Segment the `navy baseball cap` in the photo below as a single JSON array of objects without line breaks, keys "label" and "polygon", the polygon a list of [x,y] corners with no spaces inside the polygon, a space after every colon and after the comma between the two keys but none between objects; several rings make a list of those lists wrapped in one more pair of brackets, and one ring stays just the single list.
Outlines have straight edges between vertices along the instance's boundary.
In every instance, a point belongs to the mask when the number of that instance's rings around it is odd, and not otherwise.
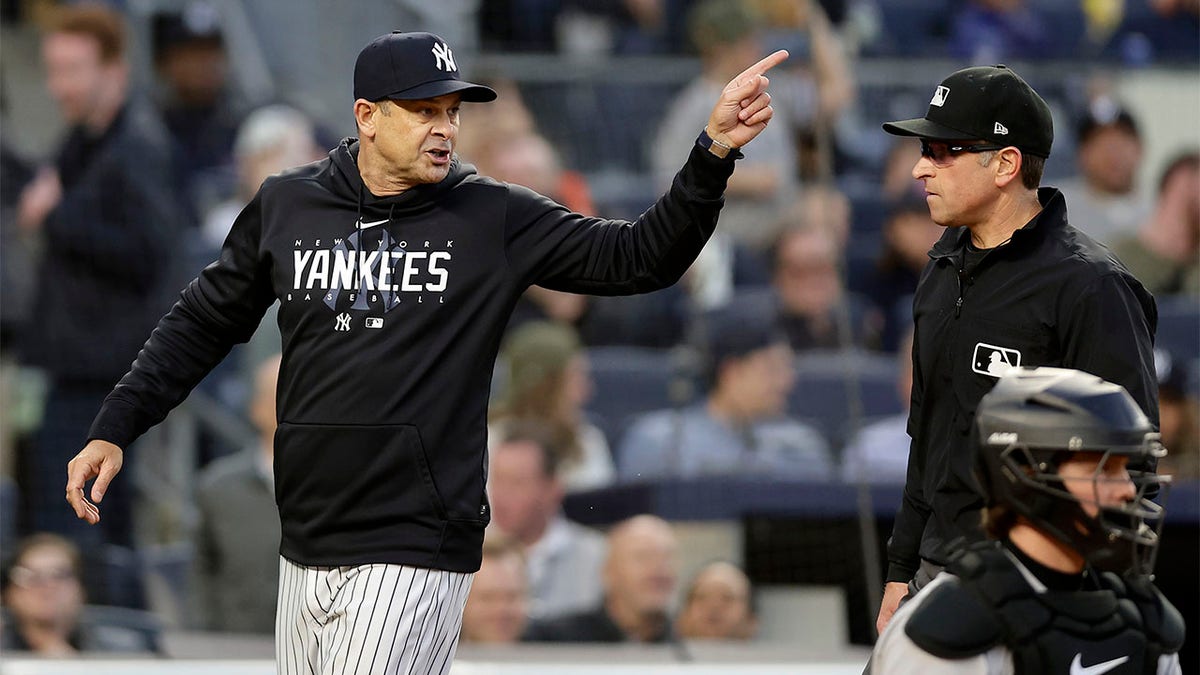
[{"label": "navy baseball cap", "polygon": [[889,134],[941,140],[982,140],[1002,146],[1015,146],[1025,153],[1045,158],[1049,156],[1054,136],[1051,112],[1045,101],[1015,72],[1003,64],[995,66],[982,66],[966,68],[951,74],[936,88],[925,117],[884,123],[883,128]]},{"label": "navy baseball cap", "polygon": [[489,87],[461,80],[457,64],[450,48],[442,38],[427,32],[394,32],[373,40],[360,51],[354,69],[354,97],[374,102],[386,99],[413,100],[432,98],[456,92],[461,93],[463,102],[487,102],[496,99],[497,93]]}]

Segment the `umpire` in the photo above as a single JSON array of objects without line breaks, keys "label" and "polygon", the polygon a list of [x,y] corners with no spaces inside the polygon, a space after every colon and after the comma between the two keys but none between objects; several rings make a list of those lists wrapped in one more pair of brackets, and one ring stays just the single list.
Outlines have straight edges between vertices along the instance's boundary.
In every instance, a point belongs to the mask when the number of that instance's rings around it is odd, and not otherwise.
[{"label": "umpire", "polygon": [[[925,117],[883,124],[888,133],[921,139],[921,154],[911,174],[923,183],[932,220],[947,229],[932,250],[914,297],[913,381],[908,431],[912,439],[903,498],[888,545],[887,581],[876,627],[881,633],[902,599],[915,593],[944,567],[952,548],[983,537],[977,521],[982,499],[973,479],[969,437],[977,405],[1004,372],[1015,366],[1054,366],[1082,370],[1123,386],[1157,427],[1158,408],[1152,350],[1157,314],[1154,298],[1107,249],[1069,224],[1066,203],[1058,189],[1038,186],[1053,140],[1052,116],[1044,100],[1009,67],[969,67],[951,74],[935,88]],[[1132,468],[1154,469],[1154,457],[1146,457],[1147,465]]]}]

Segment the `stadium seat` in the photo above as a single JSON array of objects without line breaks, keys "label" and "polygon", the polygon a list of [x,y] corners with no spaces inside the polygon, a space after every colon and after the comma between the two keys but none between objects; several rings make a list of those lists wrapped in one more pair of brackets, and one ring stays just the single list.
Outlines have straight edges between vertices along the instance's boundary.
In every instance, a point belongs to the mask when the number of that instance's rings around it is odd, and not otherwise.
[{"label": "stadium seat", "polygon": [[897,365],[895,355],[852,350],[831,352],[827,351],[801,353],[796,360],[797,381],[789,395],[788,414],[816,425],[826,436],[836,450],[844,446],[846,433],[855,426],[851,410],[851,401],[862,402],[858,413],[864,419],[903,412],[903,406],[896,393]]},{"label": "stadium seat", "polygon": [[1156,345],[1170,351],[1177,356],[1189,359],[1200,358],[1200,299],[1189,295],[1157,297],[1158,309],[1158,325]]},{"label": "stadium seat", "polygon": [[151,606],[161,614],[173,617],[179,622],[183,622],[187,617],[189,601],[189,578],[194,556],[194,548],[190,542],[185,541],[169,544],[146,546],[140,552]]},{"label": "stadium seat", "polygon": [[688,404],[700,397],[694,360],[686,350],[619,346],[590,348],[587,352],[594,387],[592,397],[585,407],[591,421],[603,431],[611,446],[616,444],[632,416],[652,410]]},{"label": "stadium seat", "polygon": [[162,653],[161,639],[162,625],[158,618],[150,612],[119,607],[93,605],[85,606],[80,622],[92,626],[94,631],[103,633],[105,642],[109,644],[119,644],[122,651]]},{"label": "stadium seat", "polygon": [[955,3],[951,3],[946,0],[894,0],[879,4],[881,27],[880,33],[875,41],[865,47],[867,56],[945,56],[948,31]]}]

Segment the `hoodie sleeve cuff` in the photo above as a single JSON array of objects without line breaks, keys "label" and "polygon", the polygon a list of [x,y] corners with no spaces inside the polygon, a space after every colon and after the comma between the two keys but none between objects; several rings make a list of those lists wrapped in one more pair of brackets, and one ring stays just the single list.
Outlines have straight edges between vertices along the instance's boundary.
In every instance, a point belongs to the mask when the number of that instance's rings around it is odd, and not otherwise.
[{"label": "hoodie sleeve cuff", "polygon": [[735,166],[735,160],[743,156],[739,150],[733,150],[726,158],[719,158],[694,142],[688,159],[680,173],[680,178],[691,193],[701,198],[711,200],[720,199],[723,195],[729,178],[732,174]]},{"label": "hoodie sleeve cuff", "polygon": [[89,429],[87,440],[105,440],[125,450],[137,436],[132,420],[134,415],[133,407],[127,402],[109,397],[104,403]]}]

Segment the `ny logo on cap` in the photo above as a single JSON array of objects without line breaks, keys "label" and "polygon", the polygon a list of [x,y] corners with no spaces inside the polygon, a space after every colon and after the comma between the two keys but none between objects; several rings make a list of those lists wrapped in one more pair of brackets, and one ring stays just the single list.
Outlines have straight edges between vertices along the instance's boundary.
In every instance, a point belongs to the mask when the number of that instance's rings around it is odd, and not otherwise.
[{"label": "ny logo on cap", "polygon": [[446,44],[442,43],[438,43],[431,50],[436,59],[436,67],[440,70],[444,70],[448,72],[458,70],[454,60],[452,52]]},{"label": "ny logo on cap", "polygon": [[998,122],[995,122],[994,127],[994,135],[1008,135],[1009,131],[1004,125]]},{"label": "ny logo on cap", "polygon": [[930,105],[939,107],[943,106],[948,96],[950,90],[948,87],[939,85],[936,90],[930,102]]}]

